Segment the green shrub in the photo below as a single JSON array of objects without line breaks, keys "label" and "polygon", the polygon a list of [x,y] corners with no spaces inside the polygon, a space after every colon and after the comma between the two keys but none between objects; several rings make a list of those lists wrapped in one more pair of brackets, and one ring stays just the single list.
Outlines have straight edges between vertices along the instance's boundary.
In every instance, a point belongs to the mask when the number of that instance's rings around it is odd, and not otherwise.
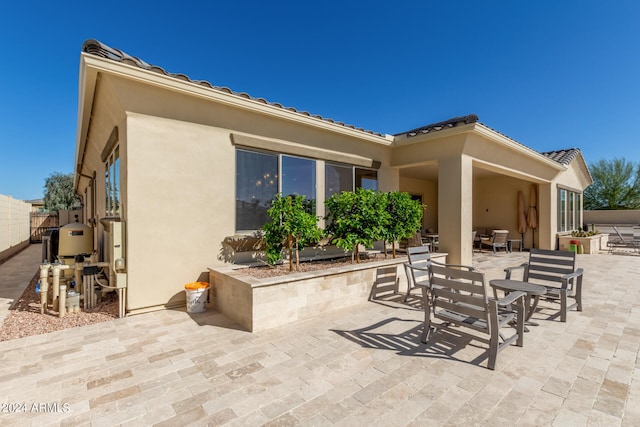
[{"label": "green shrub", "polygon": [[413,199],[408,193],[396,191],[382,194],[379,196],[385,198],[385,208],[388,214],[386,219],[388,220],[383,229],[383,240],[391,242],[393,258],[396,258],[395,243],[398,240],[411,237],[421,230],[423,213],[425,206],[418,201]]},{"label": "green shrub", "polygon": [[384,228],[388,223],[389,214],[386,209],[386,200],[377,193],[371,190],[358,189],[354,192],[343,192],[335,194],[325,201],[327,212],[325,219],[327,223],[326,232],[331,238],[331,242],[338,247],[351,252],[353,257],[359,262],[359,253],[358,246],[371,247],[374,241],[383,239],[384,233]]},{"label": "green shrub", "polygon": [[293,272],[293,256],[295,251],[296,269],[299,265],[299,251],[308,245],[317,243],[323,236],[322,230],[317,227],[317,218],[308,211],[313,202],[307,201],[305,196],[295,195],[283,196],[279,193],[272,201],[268,214],[272,221],[263,226],[267,260],[270,264],[274,264],[282,259],[282,252],[286,247],[289,257],[289,270]]}]

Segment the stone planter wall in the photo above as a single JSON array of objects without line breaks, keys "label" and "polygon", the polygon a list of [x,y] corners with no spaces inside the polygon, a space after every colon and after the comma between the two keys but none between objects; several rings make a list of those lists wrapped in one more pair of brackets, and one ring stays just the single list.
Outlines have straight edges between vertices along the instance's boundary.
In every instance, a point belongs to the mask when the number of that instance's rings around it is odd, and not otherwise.
[{"label": "stone planter wall", "polygon": [[[406,278],[402,264],[407,258],[389,259],[328,269],[322,271],[298,273],[265,279],[259,279],[249,275],[244,271],[233,267],[213,268],[208,271],[214,308],[247,330],[255,332],[309,318],[365,302],[368,298],[375,281],[377,269],[381,267],[396,266],[400,292],[406,292]],[[433,254],[433,258],[439,258],[441,262],[445,262],[446,254]]]}]

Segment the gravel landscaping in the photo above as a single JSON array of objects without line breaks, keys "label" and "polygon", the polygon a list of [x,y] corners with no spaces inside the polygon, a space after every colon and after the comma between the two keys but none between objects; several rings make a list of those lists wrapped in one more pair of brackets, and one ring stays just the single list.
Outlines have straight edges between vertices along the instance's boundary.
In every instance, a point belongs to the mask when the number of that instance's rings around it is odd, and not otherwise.
[{"label": "gravel landscaping", "polygon": [[0,328],[0,341],[4,341],[66,329],[112,320],[118,317],[118,302],[116,293],[107,294],[102,301],[93,309],[86,310],[76,313],[69,313],[63,318],[58,317],[58,312],[50,309],[44,314],[40,314],[40,294],[36,292],[36,284],[39,278],[39,271],[34,276],[22,295],[9,311],[8,315]]}]

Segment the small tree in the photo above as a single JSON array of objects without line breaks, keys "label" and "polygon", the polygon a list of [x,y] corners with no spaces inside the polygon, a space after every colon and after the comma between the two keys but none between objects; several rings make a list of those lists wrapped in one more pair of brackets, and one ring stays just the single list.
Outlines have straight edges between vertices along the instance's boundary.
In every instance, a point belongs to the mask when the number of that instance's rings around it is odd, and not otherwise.
[{"label": "small tree", "polygon": [[392,252],[393,258],[396,258],[396,253],[395,242],[400,239],[412,237],[421,228],[423,213],[425,206],[418,201],[411,198],[409,194],[405,192],[390,192],[383,195],[387,199],[385,204],[388,215],[388,221],[383,230],[383,239],[392,243]]},{"label": "small tree", "polygon": [[74,173],[66,174],[57,172],[52,174],[46,179],[44,187],[45,189],[44,198],[45,210],[54,212],[60,210],[75,209],[81,207],[81,199],[74,191],[73,187],[74,181]]},{"label": "small tree", "polygon": [[359,262],[359,244],[368,247],[372,246],[374,241],[382,239],[384,226],[387,222],[388,214],[385,208],[385,198],[371,190],[358,189],[354,192],[344,192],[332,195],[325,203],[328,212],[325,218],[327,222],[326,232],[331,236],[331,242],[340,248],[352,252],[352,262],[355,255],[356,262]]},{"label": "small tree", "polygon": [[304,196],[289,195],[284,197],[279,193],[272,201],[268,214],[272,221],[266,224],[263,228],[267,259],[270,264],[274,264],[282,259],[282,252],[285,247],[288,251],[289,257],[289,270],[293,272],[293,256],[295,251],[296,270],[299,266],[299,251],[310,244],[316,243],[322,238],[323,232],[317,226],[317,218],[308,211],[309,204]]},{"label": "small tree", "polygon": [[584,192],[584,209],[593,210],[601,209],[605,210],[636,209],[640,209],[640,166],[623,158],[624,159],[605,160],[601,160],[594,164],[591,164],[589,168],[594,181]]}]

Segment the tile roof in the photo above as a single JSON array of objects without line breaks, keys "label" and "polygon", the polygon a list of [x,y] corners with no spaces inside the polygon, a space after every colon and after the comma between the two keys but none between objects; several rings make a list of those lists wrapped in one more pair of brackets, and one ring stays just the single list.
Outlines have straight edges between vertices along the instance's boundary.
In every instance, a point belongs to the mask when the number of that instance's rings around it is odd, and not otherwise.
[{"label": "tile roof", "polygon": [[[235,92],[226,87],[215,86],[204,80],[194,80],[184,74],[168,72],[159,66],[149,64],[141,59],[127,54],[119,49],[110,47],[94,39],[85,40],[82,48],[83,52],[151,71],[208,88],[265,104],[324,121],[378,136],[384,136],[383,134],[357,127],[317,115],[313,115],[305,111],[300,111],[292,107],[286,107],[279,103],[270,102],[262,98],[255,98],[244,92]],[[509,137],[479,122],[477,114],[471,114],[464,116],[460,116],[424,126],[408,131],[399,133],[393,136],[405,135],[411,137],[452,128],[473,123],[479,123],[520,145],[525,146]],[[573,160],[580,151],[576,148],[540,153],[542,155],[565,166]]]},{"label": "tile roof", "polygon": [[[452,128],[472,123],[477,123],[507,138],[517,144],[529,149],[531,149],[523,144],[492,128],[487,126],[480,122],[477,114],[470,114],[465,116],[460,116],[424,126],[419,128],[394,135],[394,136],[405,135],[409,138],[415,136]],[[565,166],[569,165],[570,163],[581,151],[577,148],[566,149],[547,152],[537,152],[547,158]]]},{"label": "tile roof", "polygon": [[469,115],[456,117],[443,121],[431,124],[412,130],[398,134],[396,136],[404,134],[408,137],[413,137],[422,134],[426,134],[432,132],[455,127],[466,124],[474,123],[478,121],[478,116],[474,114]]},{"label": "tile roof", "polygon": [[300,111],[292,107],[286,107],[279,103],[270,102],[262,98],[255,98],[244,92],[235,92],[226,87],[215,86],[204,80],[195,80],[190,78],[184,74],[175,73],[171,73],[158,66],[149,64],[141,59],[127,54],[119,49],[110,47],[94,39],[85,40],[81,50],[86,53],[130,65],[147,70],[192,83],[218,91],[230,94],[255,101],[278,108],[338,125],[370,134],[384,137],[383,134],[351,125],[318,115],[314,115],[305,111]]},{"label": "tile roof", "polygon": [[563,165],[567,165],[577,156],[580,151],[578,148],[569,148],[571,149],[566,149],[541,153],[542,155]]}]

